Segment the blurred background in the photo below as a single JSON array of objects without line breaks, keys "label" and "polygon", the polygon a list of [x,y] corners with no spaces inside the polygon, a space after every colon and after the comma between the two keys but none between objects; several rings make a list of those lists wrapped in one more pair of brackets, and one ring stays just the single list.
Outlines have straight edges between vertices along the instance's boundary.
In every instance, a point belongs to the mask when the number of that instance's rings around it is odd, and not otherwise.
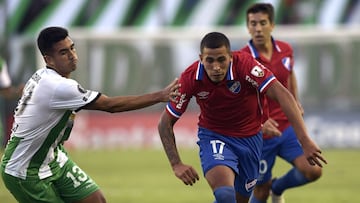
[{"label": "blurred background", "polygon": [[[246,30],[246,6],[258,1],[252,0],[77,0],[0,0],[0,55],[6,58],[14,85],[25,83],[35,70],[44,66],[42,59],[36,45],[36,38],[40,30],[48,26],[62,26],[68,28],[76,46],[80,61],[78,68],[71,76],[86,88],[99,91],[109,95],[141,94],[163,88],[183,71],[189,64],[198,59],[200,39],[209,31],[219,31],[225,33],[230,39],[234,50],[238,49],[246,44],[250,37]],[[301,100],[305,110],[305,119],[309,132],[322,148],[360,148],[360,0],[273,0],[268,2],[274,5],[276,13],[276,24],[274,38],[287,41],[294,47],[295,61],[295,69],[298,79]],[[116,114],[109,114],[97,112],[82,112],[78,113],[74,130],[68,146],[75,149],[88,148],[114,148],[118,147],[137,148],[157,148],[161,146],[157,130],[157,122],[165,104],[159,104],[149,108],[132,112]],[[177,125],[176,130],[178,144],[183,147],[196,147],[197,106],[193,103]],[[2,129],[1,139],[5,142],[10,133],[13,110],[17,101],[0,98]]]}]

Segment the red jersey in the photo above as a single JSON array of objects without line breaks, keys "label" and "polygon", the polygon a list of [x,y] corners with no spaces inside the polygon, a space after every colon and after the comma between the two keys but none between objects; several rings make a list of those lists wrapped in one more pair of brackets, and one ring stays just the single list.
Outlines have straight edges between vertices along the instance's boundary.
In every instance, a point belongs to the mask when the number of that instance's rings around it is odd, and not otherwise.
[{"label": "red jersey", "polygon": [[[293,69],[294,60],[293,57],[293,51],[290,45],[285,42],[272,39],[273,45],[274,45],[271,60],[268,60],[258,53],[256,49],[251,40],[249,41],[247,46],[240,50],[250,53],[255,59],[261,63],[266,67],[271,70],[277,79],[284,87],[288,88],[288,83],[289,77]],[[281,109],[280,105],[275,101],[271,99],[267,99],[268,108],[269,116],[275,120],[279,123],[279,130],[282,131],[287,128],[290,124],[286,116]],[[265,138],[268,138],[270,136],[264,135]]]},{"label": "red jersey", "polygon": [[198,124],[199,126],[213,131],[226,136],[243,137],[253,136],[259,132],[261,127],[262,109],[262,103],[264,99],[264,93],[267,89],[276,79],[271,72],[245,52],[233,52],[233,61],[230,63],[226,78],[222,82],[215,84],[209,79],[203,65],[200,61],[195,62],[186,69],[181,75],[179,79],[181,86],[178,91],[182,94],[178,98],[178,103],[169,102],[166,107],[168,113],[177,118],[179,118],[185,111],[193,95],[200,108],[200,112]]}]

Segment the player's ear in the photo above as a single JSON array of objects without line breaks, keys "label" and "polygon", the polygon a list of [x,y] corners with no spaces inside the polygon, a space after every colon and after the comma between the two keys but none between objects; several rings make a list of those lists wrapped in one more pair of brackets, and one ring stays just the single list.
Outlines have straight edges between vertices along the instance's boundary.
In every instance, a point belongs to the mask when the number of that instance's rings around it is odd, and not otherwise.
[{"label": "player's ear", "polygon": [[51,67],[54,65],[52,57],[48,55],[44,55],[43,57],[46,64],[47,65]]},{"label": "player's ear", "polygon": [[275,23],[273,22],[272,21],[271,25],[272,31],[275,27]]}]

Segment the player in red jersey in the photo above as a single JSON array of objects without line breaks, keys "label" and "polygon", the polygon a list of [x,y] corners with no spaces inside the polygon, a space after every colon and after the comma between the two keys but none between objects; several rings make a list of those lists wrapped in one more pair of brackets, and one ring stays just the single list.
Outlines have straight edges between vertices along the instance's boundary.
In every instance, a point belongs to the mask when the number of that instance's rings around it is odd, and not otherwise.
[{"label": "player in red jersey", "polygon": [[179,90],[180,95],[175,102],[169,102],[161,116],[158,127],[163,146],[175,175],[187,185],[192,185],[199,180],[199,176],[192,166],[184,164],[181,160],[176,145],[173,127],[177,121],[185,111],[191,98],[195,97],[197,103],[200,107],[200,112],[198,124],[198,142],[203,173],[214,194],[217,203],[243,203],[247,202],[256,183],[259,172],[259,164],[261,156],[262,142],[261,124],[262,120],[262,105],[265,95],[278,101],[286,114],[293,124],[294,128],[301,138],[301,142],[305,147],[308,160],[313,164],[321,165],[321,161],[326,162],[322,156],[320,148],[312,141],[306,131],[303,119],[294,98],[287,89],[278,82],[271,72],[245,52],[231,52],[229,39],[223,34],[218,32],[212,32],[205,35],[200,44],[200,60],[195,62],[186,69],[181,75],[179,82],[181,86]]},{"label": "player in red jersey", "polygon": [[[316,180],[321,176],[322,170],[320,166],[307,164],[307,157],[304,153],[294,130],[285,114],[278,103],[271,99],[267,100],[269,115],[263,126],[264,137],[264,147],[263,147],[259,178],[250,201],[252,203],[261,203],[266,202],[271,190],[272,200],[273,203],[284,203],[285,201],[282,194],[286,189],[303,185]],[[291,47],[288,43],[274,39],[271,34],[274,27],[274,9],[272,5],[267,3],[258,3],[249,7],[247,11],[247,27],[252,38],[247,45],[241,50],[249,53],[258,61],[271,70],[279,82],[291,92],[299,106],[300,110],[303,114],[303,110],[299,101],[296,78],[293,69],[294,60],[293,57],[293,51]],[[281,157],[289,163],[293,165],[293,168],[283,176],[272,180],[272,169],[275,163],[276,156]]]}]

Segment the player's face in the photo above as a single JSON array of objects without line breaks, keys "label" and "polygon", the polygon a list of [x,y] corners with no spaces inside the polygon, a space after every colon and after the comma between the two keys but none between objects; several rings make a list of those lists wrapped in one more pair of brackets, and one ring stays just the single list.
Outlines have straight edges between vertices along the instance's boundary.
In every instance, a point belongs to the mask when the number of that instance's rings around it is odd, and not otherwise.
[{"label": "player's face", "polygon": [[225,77],[229,67],[229,65],[232,60],[232,56],[224,45],[223,47],[213,49],[204,47],[202,54],[200,54],[200,58],[204,66],[206,72],[211,81],[215,83],[221,82]]},{"label": "player's face", "polygon": [[257,13],[250,13],[248,14],[248,18],[247,27],[250,34],[255,45],[264,45],[271,42],[271,34],[275,24],[270,22],[268,14],[262,13],[263,12],[259,12]]},{"label": "player's face", "polygon": [[49,55],[46,55],[45,58],[47,65],[54,69],[61,75],[65,77],[69,77],[70,73],[75,70],[76,70],[77,66],[78,57],[76,52],[74,43],[73,42],[70,38],[71,37],[66,37],[65,39],[60,41],[55,44],[54,45],[52,51]]}]

